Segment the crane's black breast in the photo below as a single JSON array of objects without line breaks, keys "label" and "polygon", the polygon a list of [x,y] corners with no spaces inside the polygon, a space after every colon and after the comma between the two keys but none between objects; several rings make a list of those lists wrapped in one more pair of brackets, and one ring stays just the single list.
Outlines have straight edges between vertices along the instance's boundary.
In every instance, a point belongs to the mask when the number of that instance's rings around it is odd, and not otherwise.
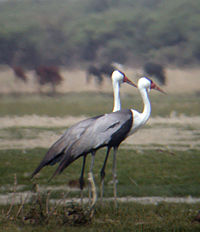
[{"label": "crane's black breast", "polygon": [[133,121],[133,117],[131,111],[132,110],[122,110],[121,112],[120,110],[121,116],[120,127],[116,132],[112,134],[111,139],[109,143],[109,146],[119,146],[122,141],[126,138],[128,134],[131,129]]}]

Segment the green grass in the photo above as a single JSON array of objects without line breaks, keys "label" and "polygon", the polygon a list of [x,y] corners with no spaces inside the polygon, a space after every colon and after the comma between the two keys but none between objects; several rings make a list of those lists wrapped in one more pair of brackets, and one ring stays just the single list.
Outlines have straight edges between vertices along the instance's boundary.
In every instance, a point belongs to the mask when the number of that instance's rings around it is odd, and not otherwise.
[{"label": "green grass", "polygon": [[49,131],[55,134],[55,135],[57,134],[59,136],[65,131],[67,127],[62,128],[60,127],[53,127],[49,128],[41,127],[10,127],[6,128],[0,129],[0,139],[8,140],[12,140],[29,139],[33,139],[38,137],[39,133],[43,133],[47,131]]},{"label": "green grass", "polygon": [[[91,220],[87,220],[87,218],[82,217],[82,221],[78,221],[77,219],[67,220],[68,216],[65,212],[69,212],[62,207],[60,210],[58,209],[59,215],[52,215],[47,223],[43,220],[35,222],[33,221],[22,221],[22,219],[13,217],[5,220],[1,215],[0,220],[0,228],[5,232],[21,231],[24,232],[42,232],[57,231],[59,232],[70,231],[74,232],[87,231],[123,232],[134,231],[154,231],[158,232],[179,231],[183,232],[196,231],[200,231],[200,226],[199,222],[195,222],[194,219],[199,209],[200,204],[173,204],[161,203],[157,205],[142,205],[133,203],[125,204],[127,203],[119,204],[117,209],[113,207],[113,203],[107,203],[102,207],[97,205],[95,213]],[[30,211],[30,205],[25,205],[22,215],[27,216]],[[12,208],[12,215],[16,215],[17,207]],[[80,216],[77,211],[75,216]]]},{"label": "green grass", "polygon": [[[8,96],[2,96],[0,99],[0,116],[7,116],[5,115],[13,116],[18,115],[18,116],[35,114],[39,115],[58,116],[63,116],[72,115],[74,116],[85,115],[89,116],[101,114],[104,112],[110,112],[112,108],[113,104],[113,98],[112,94],[90,93],[69,93],[64,95],[58,95],[55,97],[30,95]],[[153,94],[150,96],[152,105],[152,112],[151,116],[169,116],[172,111],[174,111],[178,114],[184,114],[189,116],[200,115],[200,102],[199,98],[195,95],[169,95]],[[141,111],[143,106],[142,105],[141,97],[137,95],[127,95],[125,96],[121,96],[123,108],[133,108]]]},{"label": "green grass", "polygon": [[[173,156],[167,151],[160,152],[155,150],[139,152],[121,147],[119,151],[117,159],[118,187],[118,196],[187,196],[189,195],[199,197],[200,191],[200,176],[199,172],[200,166],[200,158],[199,151],[195,150],[181,151],[173,151]],[[0,150],[0,186],[12,186],[15,172],[17,176],[18,185],[24,185],[26,190],[31,189],[32,183],[29,178],[31,173],[36,167],[44,156],[46,149],[37,148],[39,149],[21,150]],[[82,163],[82,159],[79,159],[71,165],[60,175],[55,178],[50,182],[48,182],[56,167],[45,167],[34,181],[42,185],[49,185],[53,186],[66,185],[71,180],[77,180],[79,177]],[[106,170],[105,185],[105,197],[113,196],[111,180],[112,180],[112,153],[109,158]],[[94,171],[95,179],[98,187],[100,183],[100,178],[99,173],[102,166],[105,155],[105,150],[100,150],[96,155]],[[87,173],[90,162],[90,155],[88,155],[85,178],[87,178]],[[73,196],[79,197],[79,192],[70,192],[68,197]],[[3,192],[7,191],[6,189],[1,191]],[[87,195],[87,191],[85,191],[86,197]],[[60,194],[56,194],[57,198]],[[59,193],[64,190],[60,190]]]},{"label": "green grass", "polygon": [[[118,192],[118,196],[134,196],[138,197],[147,196],[166,196],[171,197],[176,196],[183,197],[187,196],[200,197],[200,159],[199,150],[193,150],[185,146],[185,151],[172,150],[168,150],[163,146],[162,151],[159,144],[152,144],[153,150],[146,149],[138,151],[127,145],[122,145],[119,150],[117,157],[117,165],[118,183],[117,188]],[[142,231],[200,231],[200,226],[198,222],[193,222],[194,217],[200,208],[200,204],[177,204],[161,203],[157,205],[144,205],[133,203],[119,203],[118,208],[114,209],[113,202],[106,202],[102,208],[98,202],[93,219],[83,224],[63,223],[62,219],[65,213],[62,208],[59,208],[59,215],[55,215],[49,223],[43,223],[32,224],[14,216],[20,206],[14,206],[11,213],[9,220],[3,217],[3,212],[7,212],[9,205],[0,207],[0,231],[9,232],[18,231],[31,232],[56,231],[60,232],[69,231]],[[0,117],[5,116],[18,116],[35,114],[40,115],[56,116],[81,115],[91,116],[111,111],[113,100],[112,94],[87,93],[70,93],[63,95],[57,95],[56,97],[28,95],[10,96],[1,96],[0,101]],[[60,175],[48,182],[56,167],[45,167],[33,181],[30,180],[30,175],[37,166],[43,157],[47,149],[41,148],[23,149],[0,150],[0,194],[4,194],[13,191],[14,176],[17,175],[17,191],[24,191],[31,190],[34,183],[38,183],[42,187],[67,186],[70,180],[78,180],[81,171],[82,159],[79,159],[71,165]],[[183,114],[190,116],[195,116],[200,114],[199,100],[195,95],[187,95],[183,96],[173,95],[162,95],[156,94],[151,96],[152,108],[152,116],[169,116],[172,111],[176,111],[178,115]],[[0,139],[12,140],[31,139],[38,137],[38,134],[51,130],[59,136],[67,128],[57,127],[48,128],[42,127],[19,127],[14,127],[0,129]],[[113,197],[112,174],[112,154],[110,154],[106,170],[105,185],[105,197]],[[96,185],[100,186],[100,170],[102,166],[105,155],[105,148],[96,153],[94,172]],[[122,102],[123,108],[128,108],[133,106],[140,111],[142,109],[140,97],[130,95],[122,96]],[[80,193],[72,191],[68,192],[65,190],[53,190],[51,194],[51,199],[58,199],[62,196],[63,192],[67,194],[67,197],[80,197]],[[85,176],[86,183],[91,158],[88,154]],[[24,205],[24,214],[28,212],[32,206],[33,202],[29,204]],[[188,126],[183,129],[193,131],[197,133],[194,126]],[[87,196],[87,188],[85,188],[84,195]]]}]

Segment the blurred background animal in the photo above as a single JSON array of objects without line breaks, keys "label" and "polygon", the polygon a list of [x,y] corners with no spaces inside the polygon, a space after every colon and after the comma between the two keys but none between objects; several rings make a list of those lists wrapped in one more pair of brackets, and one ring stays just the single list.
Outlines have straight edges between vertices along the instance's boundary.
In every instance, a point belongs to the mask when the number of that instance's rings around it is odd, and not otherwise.
[{"label": "blurred background animal", "polygon": [[145,75],[147,75],[153,77],[157,79],[161,85],[165,85],[166,83],[166,75],[164,66],[160,64],[152,62],[148,62],[144,64],[143,68]]},{"label": "blurred background animal", "polygon": [[23,82],[27,82],[28,77],[27,76],[25,73],[25,71],[22,67],[18,66],[13,66],[11,67],[13,71],[16,78],[23,81]]},{"label": "blurred background animal", "polygon": [[[37,66],[39,67],[35,68],[35,72],[37,79],[37,81],[40,86],[40,87],[44,85],[49,84],[51,85],[52,91],[51,89],[52,94],[55,94],[56,92],[56,86],[60,84],[62,82],[63,78],[60,74],[59,72],[59,68],[56,66]],[[41,88],[40,91],[41,93]]]}]

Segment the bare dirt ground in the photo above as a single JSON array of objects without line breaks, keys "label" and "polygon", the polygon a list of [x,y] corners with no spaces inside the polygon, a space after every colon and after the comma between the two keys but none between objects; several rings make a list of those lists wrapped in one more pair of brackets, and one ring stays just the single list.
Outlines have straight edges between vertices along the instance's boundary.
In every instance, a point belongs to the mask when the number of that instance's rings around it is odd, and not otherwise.
[{"label": "bare dirt ground", "polygon": [[[172,116],[168,118],[164,118],[158,117],[150,119],[145,127],[137,132],[137,135],[132,135],[122,144],[131,146],[135,149],[148,149],[158,147],[169,149],[176,149],[183,150],[192,148],[196,149],[200,149],[200,116],[192,117],[182,116],[176,117],[178,116]],[[25,127],[27,128],[30,127],[30,132],[32,127],[42,128],[61,127],[64,131],[66,127],[68,127],[77,122],[84,119],[84,116],[80,117],[68,117],[64,118],[52,117],[42,117],[35,115],[31,116],[15,117],[0,117],[0,149],[15,148],[25,149],[29,148],[40,147],[48,148],[54,142],[59,138],[59,135],[54,132],[55,131],[40,129],[35,137],[26,137],[25,135],[23,139],[12,139],[12,141],[1,133],[1,129],[7,128],[18,127],[19,129]]]},{"label": "bare dirt ground", "polygon": [[[172,203],[182,203],[193,204],[198,203],[200,202],[200,198],[192,197],[191,196],[185,197],[160,197],[154,196],[156,197],[123,197],[117,198],[118,203],[119,202],[123,202],[127,203],[130,202],[134,202],[146,205],[149,204],[156,205],[163,202]],[[27,192],[20,192],[13,194],[14,193],[4,194],[0,194],[0,205],[17,204],[25,203],[30,201],[32,198],[34,194],[29,191],[25,191]],[[73,202],[76,203],[81,203],[81,202],[80,198],[68,198],[61,200],[50,199],[50,203],[53,204],[59,205]],[[110,197],[111,198],[104,198],[104,201],[114,201],[114,198]],[[88,203],[90,199],[86,198],[83,198],[83,203]]]},{"label": "bare dirt ground", "polygon": [[[166,92],[171,93],[192,93],[200,91],[200,69],[191,69],[166,69],[167,83],[164,88]],[[64,80],[61,85],[57,87],[57,91],[61,93],[71,92],[94,91],[111,92],[112,90],[109,79],[106,77],[102,87],[100,90],[94,83],[94,79],[88,84],[86,84],[86,75],[84,70],[71,70],[61,69],[61,74]],[[25,83],[15,77],[12,70],[7,67],[0,67],[0,94],[9,93],[34,93],[38,92],[38,87],[35,76],[33,71],[28,71],[27,73],[28,79],[27,83]],[[130,79],[137,82],[138,76],[141,76],[142,74],[141,70],[124,67],[123,70]],[[130,92],[133,90],[128,86],[124,86],[121,90],[123,92]],[[49,86],[45,86],[43,91],[49,91]]]}]

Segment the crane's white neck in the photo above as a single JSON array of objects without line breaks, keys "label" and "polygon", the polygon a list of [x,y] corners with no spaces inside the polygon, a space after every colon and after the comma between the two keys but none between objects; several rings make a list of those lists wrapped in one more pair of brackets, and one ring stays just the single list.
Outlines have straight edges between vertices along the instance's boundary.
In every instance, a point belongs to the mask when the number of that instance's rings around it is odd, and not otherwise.
[{"label": "crane's white neck", "polygon": [[112,83],[113,85],[114,101],[114,103],[113,112],[117,111],[121,109],[120,94],[120,85],[118,81],[114,80],[113,81]]},{"label": "crane's white neck", "polygon": [[146,123],[150,116],[151,112],[151,106],[147,91],[147,89],[143,88],[138,90],[140,91],[143,101],[144,105],[143,112],[141,114],[141,118],[142,122],[140,123],[144,124]]}]

